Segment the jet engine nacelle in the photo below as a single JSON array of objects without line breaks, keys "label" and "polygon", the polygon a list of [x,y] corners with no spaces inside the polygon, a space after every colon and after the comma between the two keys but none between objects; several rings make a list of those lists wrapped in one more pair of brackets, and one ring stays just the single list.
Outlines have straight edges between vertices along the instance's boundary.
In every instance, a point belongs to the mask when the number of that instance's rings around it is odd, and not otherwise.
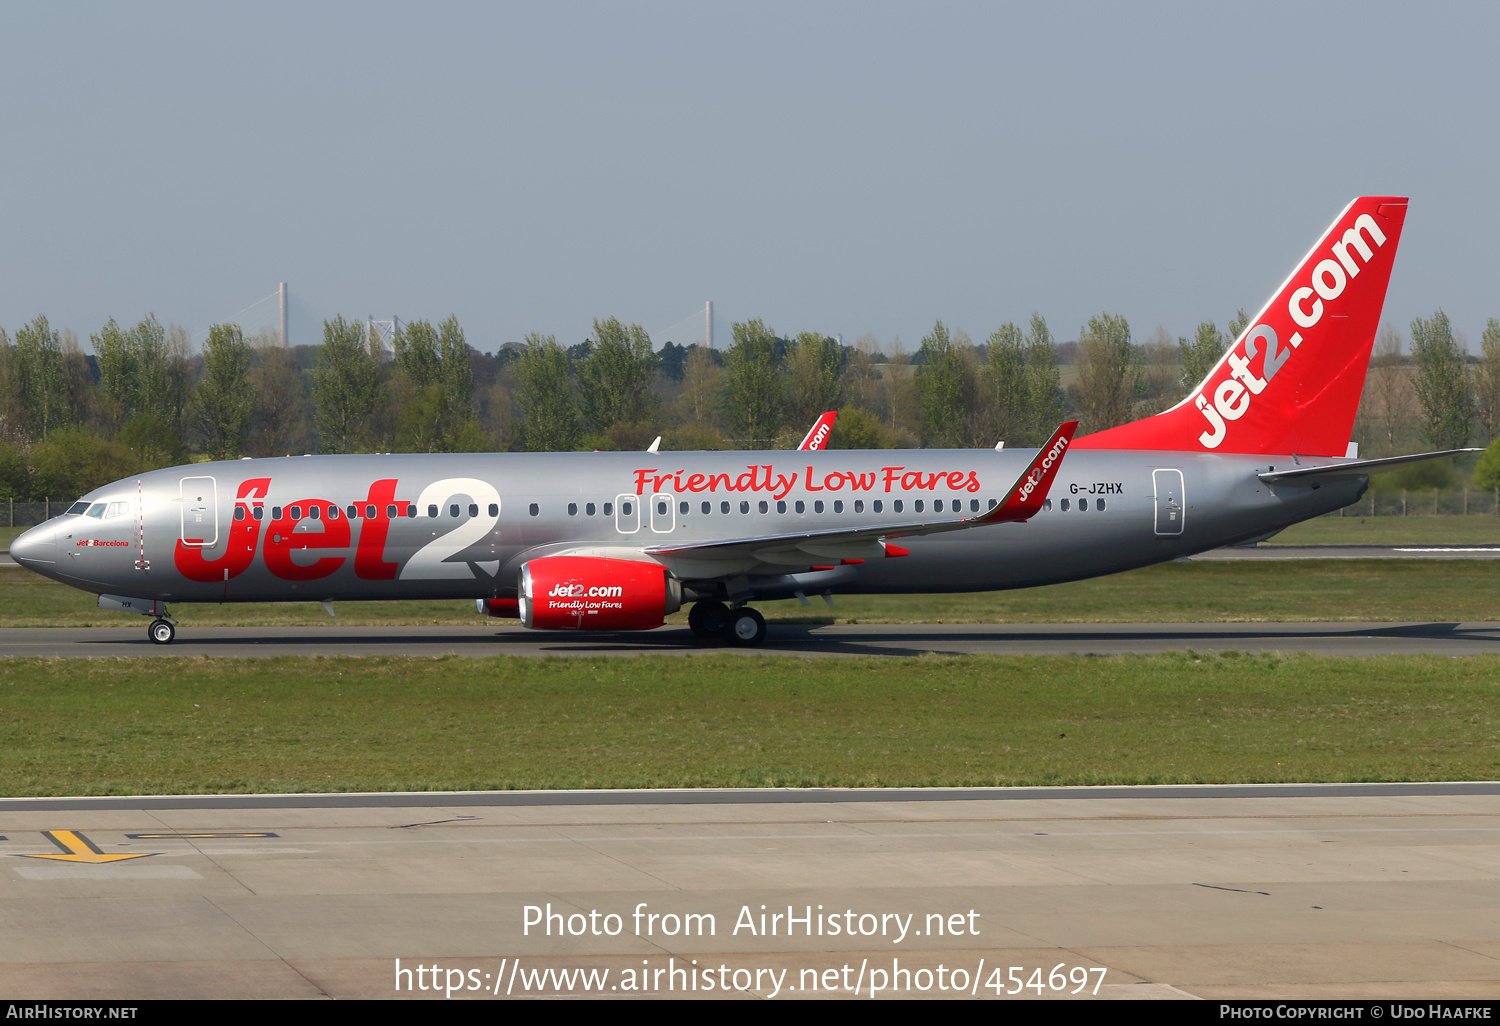
[{"label": "jet engine nacelle", "polygon": [[524,626],[535,629],[642,630],[661,626],[666,616],[681,606],[681,585],[658,564],[631,560],[576,556],[552,556],[529,561],[521,566],[519,585],[520,616]]}]

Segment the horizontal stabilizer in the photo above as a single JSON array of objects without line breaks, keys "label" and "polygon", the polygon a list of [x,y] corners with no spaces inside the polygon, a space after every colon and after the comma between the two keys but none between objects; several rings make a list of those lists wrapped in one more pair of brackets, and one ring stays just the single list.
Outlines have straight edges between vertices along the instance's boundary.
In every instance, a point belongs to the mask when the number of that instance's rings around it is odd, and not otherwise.
[{"label": "horizontal stabilizer", "polygon": [[1434,452],[1377,459],[1357,460],[1277,471],[1267,471],[1257,475],[1259,479],[1269,484],[1311,485],[1339,479],[1385,472],[1404,465],[1485,450],[1477,448],[1461,448]]}]

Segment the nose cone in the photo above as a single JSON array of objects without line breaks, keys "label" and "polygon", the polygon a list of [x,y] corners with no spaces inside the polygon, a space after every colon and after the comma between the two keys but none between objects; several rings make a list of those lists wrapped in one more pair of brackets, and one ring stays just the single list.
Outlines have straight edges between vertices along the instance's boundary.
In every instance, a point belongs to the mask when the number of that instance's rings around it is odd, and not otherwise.
[{"label": "nose cone", "polygon": [[28,568],[37,569],[44,565],[49,568],[56,563],[56,526],[49,524],[44,524],[24,532],[11,543],[10,554],[16,562]]}]

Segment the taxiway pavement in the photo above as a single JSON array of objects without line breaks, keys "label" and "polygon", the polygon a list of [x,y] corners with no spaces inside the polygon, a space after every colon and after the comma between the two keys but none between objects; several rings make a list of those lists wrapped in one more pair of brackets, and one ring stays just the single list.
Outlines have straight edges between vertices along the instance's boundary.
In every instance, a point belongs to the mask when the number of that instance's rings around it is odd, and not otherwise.
[{"label": "taxiway pavement", "polygon": [[[567,992],[556,976],[529,984],[538,969],[608,969],[601,989],[622,985],[627,971],[709,970],[745,997],[778,997],[847,996],[856,980],[864,996],[880,968],[888,987],[901,970],[935,997],[938,965],[979,995],[1013,989],[1010,966],[1055,998],[1050,972],[1081,967],[1101,998],[1490,998],[1500,995],[1500,785],[1441,783],[1001,790],[608,792],[0,800],[0,993],[13,998],[306,997],[443,997],[443,990],[417,989],[414,968],[437,966],[462,997]],[[825,924],[822,937],[780,919],[774,936],[761,932],[761,909]],[[686,975],[656,975],[652,995],[678,996]],[[686,915],[713,916],[699,934],[683,935]],[[635,911],[659,915],[650,934],[636,932]],[[853,937],[825,929],[831,916],[855,926]],[[550,903],[552,936],[525,918],[543,918]],[[587,923],[620,928],[612,937]]]}]

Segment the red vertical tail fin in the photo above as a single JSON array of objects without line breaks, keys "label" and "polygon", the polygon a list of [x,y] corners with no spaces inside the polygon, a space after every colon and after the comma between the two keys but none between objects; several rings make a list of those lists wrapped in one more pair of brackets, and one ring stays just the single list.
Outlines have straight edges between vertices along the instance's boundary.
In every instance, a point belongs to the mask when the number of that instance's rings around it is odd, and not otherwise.
[{"label": "red vertical tail fin", "polygon": [[1345,456],[1407,208],[1405,197],[1359,197],[1344,210],[1200,385],[1182,402],[1161,414],[1076,439],[1074,448],[1143,449]]}]

